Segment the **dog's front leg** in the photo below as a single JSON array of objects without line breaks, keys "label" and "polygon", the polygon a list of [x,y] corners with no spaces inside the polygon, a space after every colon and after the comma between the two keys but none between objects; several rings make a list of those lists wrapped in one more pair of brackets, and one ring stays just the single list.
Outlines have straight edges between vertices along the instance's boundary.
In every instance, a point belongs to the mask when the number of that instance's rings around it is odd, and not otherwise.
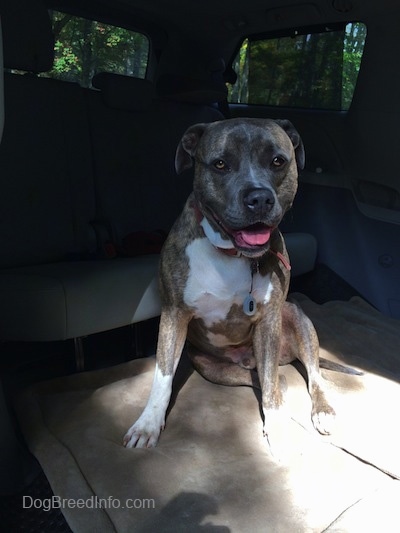
[{"label": "dog's front leg", "polygon": [[279,364],[280,342],[282,330],[282,320],[280,311],[273,313],[269,313],[259,322],[255,328],[253,339],[253,347],[261,387],[262,399],[262,409],[264,417],[264,425],[263,432],[268,441],[272,454],[276,455],[278,443],[282,438],[282,421],[279,415],[279,411],[282,404],[282,389],[279,377]]},{"label": "dog's front leg", "polygon": [[328,401],[327,396],[328,391],[327,384],[320,373],[319,366],[319,343],[317,334],[311,321],[298,304],[286,302],[283,309],[283,314],[286,326],[291,330],[293,337],[293,341],[292,351],[303,364],[307,372],[309,393],[312,400],[312,421],[315,428],[322,434],[330,434],[335,420],[335,411]]},{"label": "dog's front leg", "polygon": [[164,429],[166,412],[169,404],[172,388],[172,384],[176,369],[186,340],[188,317],[177,309],[169,308],[163,310],[161,314],[158,339],[155,371],[150,395],[146,406],[138,420],[132,425],[124,437],[123,442],[126,447],[149,448],[156,446],[160,433]]}]

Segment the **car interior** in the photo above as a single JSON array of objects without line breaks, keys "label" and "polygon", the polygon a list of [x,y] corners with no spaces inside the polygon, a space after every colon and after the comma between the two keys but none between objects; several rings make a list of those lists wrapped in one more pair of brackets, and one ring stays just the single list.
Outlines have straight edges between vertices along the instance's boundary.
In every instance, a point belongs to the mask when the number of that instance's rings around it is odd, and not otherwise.
[{"label": "car interior", "polygon": [[[358,297],[383,324],[358,337],[369,369],[369,343],[391,348],[378,373],[388,379],[388,390],[400,381],[400,183],[397,166],[400,72],[396,66],[399,46],[400,5],[393,0],[269,0],[184,2],[175,0],[0,0],[0,206],[0,428],[0,512],[7,531],[84,531],[90,530],[63,509],[21,508],[22,494],[42,502],[58,493],[58,486],[26,437],[29,415],[22,421],[15,400],[29,387],[93,375],[154,357],[161,306],[158,290],[158,264],[163,243],[192,189],[193,168],[178,175],[175,170],[175,151],[183,134],[190,125],[244,117],[290,120],[303,140],[306,156],[295,201],[281,224],[292,266],[290,292],[303,295],[321,309]],[[119,522],[111,513],[110,522],[93,523],[93,531],[240,531],[239,522],[218,521],[218,509],[202,508],[200,519],[194,512],[206,501],[188,498],[158,514],[158,522]],[[368,531],[360,526],[327,529],[344,510],[339,508],[324,522],[299,526],[298,531]],[[289,531],[286,521],[279,528],[248,522],[254,531]],[[387,478],[400,480],[400,469],[381,467]],[[338,333],[356,328],[358,318],[348,319]],[[194,511],[182,519],[182,507]]]}]

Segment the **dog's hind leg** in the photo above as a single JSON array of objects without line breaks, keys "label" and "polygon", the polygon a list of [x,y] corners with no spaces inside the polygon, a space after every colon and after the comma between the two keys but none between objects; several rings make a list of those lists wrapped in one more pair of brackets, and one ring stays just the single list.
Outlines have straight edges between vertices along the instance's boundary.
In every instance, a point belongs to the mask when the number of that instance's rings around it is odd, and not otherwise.
[{"label": "dog's hind leg", "polygon": [[322,434],[329,434],[335,417],[335,412],[326,397],[326,383],[320,373],[319,366],[319,343],[317,334],[311,321],[296,303],[285,302],[282,312],[283,322],[283,335],[286,339],[286,350],[290,342],[290,352],[300,360],[306,369],[308,380],[308,388],[312,403],[312,421],[315,428]]},{"label": "dog's hind leg", "polygon": [[188,355],[195,369],[207,380],[217,384],[232,386],[248,386],[260,389],[260,385],[257,370],[244,368],[238,364],[199,352],[192,347],[188,347]]}]

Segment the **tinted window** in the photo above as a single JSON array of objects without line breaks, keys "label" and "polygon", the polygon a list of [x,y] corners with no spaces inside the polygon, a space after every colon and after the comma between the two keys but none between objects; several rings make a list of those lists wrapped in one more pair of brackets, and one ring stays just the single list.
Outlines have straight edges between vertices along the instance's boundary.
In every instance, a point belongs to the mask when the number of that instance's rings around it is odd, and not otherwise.
[{"label": "tinted window", "polygon": [[51,11],[52,20],[55,39],[55,59],[53,69],[47,75],[60,79],[79,82],[83,87],[90,87],[92,76],[97,72],[102,71],[144,78],[146,73],[149,51],[149,42],[145,35],[126,29],[56,11]]},{"label": "tinted window", "polygon": [[230,89],[230,102],[235,103],[245,103],[281,106],[346,110],[350,106],[358,75],[366,36],[366,26],[360,23],[350,23],[339,29],[326,28],[315,33],[295,31],[288,35],[271,38],[249,38],[244,41],[233,63],[233,67],[238,76],[238,80]]}]

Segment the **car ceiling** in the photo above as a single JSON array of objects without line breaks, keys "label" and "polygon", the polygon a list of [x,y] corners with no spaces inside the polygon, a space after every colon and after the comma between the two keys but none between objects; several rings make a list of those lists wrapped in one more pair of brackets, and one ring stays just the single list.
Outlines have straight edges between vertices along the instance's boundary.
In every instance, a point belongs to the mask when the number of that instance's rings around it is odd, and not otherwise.
[{"label": "car ceiling", "polygon": [[315,0],[308,2],[300,0],[131,0],[47,0],[48,7],[75,12],[76,14],[96,16],[101,19],[148,33],[156,47],[162,49],[167,41],[177,43],[177,48],[182,47],[182,43],[193,43],[198,50],[212,58],[221,57],[228,63],[237,49],[243,38],[249,35],[299,27],[345,21],[361,21],[366,22],[393,10],[398,13],[398,0]]},{"label": "car ceiling", "polygon": [[398,5],[398,0],[316,0],[309,2],[301,0],[158,0],[54,0],[52,4],[86,6],[94,10],[109,7],[111,11],[134,13],[163,27],[171,29],[175,27],[194,35],[204,38],[206,32],[214,39],[226,38],[227,34],[252,33],[269,29],[278,29],[295,25],[338,21],[346,19],[359,20]]}]

